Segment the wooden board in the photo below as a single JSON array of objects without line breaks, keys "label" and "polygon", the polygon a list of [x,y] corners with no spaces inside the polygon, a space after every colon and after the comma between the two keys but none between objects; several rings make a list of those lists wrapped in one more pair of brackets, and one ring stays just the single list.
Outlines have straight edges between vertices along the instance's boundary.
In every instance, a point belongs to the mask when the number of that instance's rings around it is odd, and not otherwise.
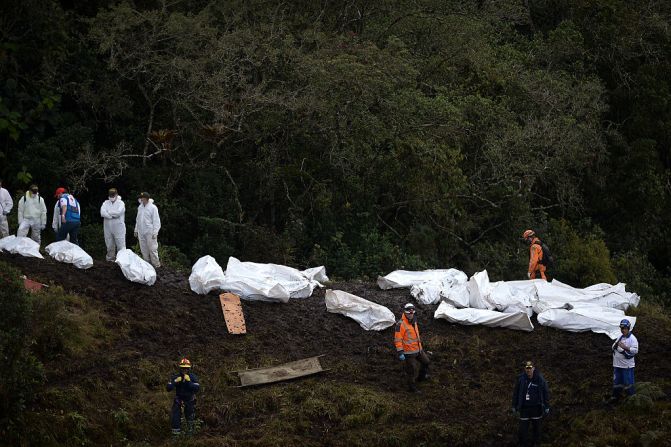
[{"label": "wooden board", "polygon": [[36,292],[41,291],[44,286],[43,284],[29,279],[24,277],[24,286],[28,291],[32,292]]},{"label": "wooden board", "polygon": [[246,325],[239,296],[231,293],[224,293],[220,295],[220,302],[229,334],[246,334]]},{"label": "wooden board", "polygon": [[264,384],[293,379],[325,371],[322,367],[319,361],[319,356],[303,359],[273,367],[260,368],[237,371],[241,382],[241,387]]}]

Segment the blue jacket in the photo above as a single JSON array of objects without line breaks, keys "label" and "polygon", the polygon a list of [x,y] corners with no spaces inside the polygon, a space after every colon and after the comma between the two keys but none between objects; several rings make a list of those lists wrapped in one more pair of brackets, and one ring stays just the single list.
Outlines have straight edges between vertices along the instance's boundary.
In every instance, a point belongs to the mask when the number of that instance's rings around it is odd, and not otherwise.
[{"label": "blue jacket", "polygon": [[[549,408],[549,392],[547,383],[540,372],[534,369],[533,377],[529,379],[526,373],[522,373],[517,379],[513,395],[512,403],[512,407],[519,411],[523,407],[530,407],[540,405],[544,408]],[[529,400],[526,399],[527,393],[529,396]]]},{"label": "blue jacket", "polygon": [[[175,388],[177,398],[178,398],[184,401],[190,401],[195,399],[195,395],[199,390],[200,386],[198,376],[191,372],[187,372],[191,380],[187,382],[183,379],[183,373],[174,374],[171,378],[166,387],[167,391],[171,391]],[[178,377],[182,377],[181,382],[174,382]]]}]

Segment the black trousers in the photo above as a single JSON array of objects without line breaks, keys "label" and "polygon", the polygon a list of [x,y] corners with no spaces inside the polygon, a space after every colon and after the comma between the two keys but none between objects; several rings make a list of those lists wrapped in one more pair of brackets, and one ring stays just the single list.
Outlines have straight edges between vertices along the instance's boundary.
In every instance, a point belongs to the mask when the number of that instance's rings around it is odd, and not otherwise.
[{"label": "black trousers", "polygon": [[528,437],[529,427],[531,424],[532,434],[531,445],[536,446],[540,445],[542,414],[543,416],[543,409],[541,405],[534,406],[525,406],[520,409],[520,418],[518,434],[519,440],[519,446],[527,446],[529,441]]},{"label": "black trousers", "polygon": [[423,380],[427,377],[430,360],[424,351],[420,351],[418,354],[406,354],[405,364],[404,367],[408,382],[409,387],[414,387],[417,380]]},{"label": "black trousers", "polygon": [[195,418],[195,399],[188,401],[175,398],[173,402],[171,413],[171,426],[174,432],[179,432],[181,427],[181,410],[183,404],[184,410],[184,415],[186,420],[189,425],[189,429],[192,429],[191,425],[192,425]]}]

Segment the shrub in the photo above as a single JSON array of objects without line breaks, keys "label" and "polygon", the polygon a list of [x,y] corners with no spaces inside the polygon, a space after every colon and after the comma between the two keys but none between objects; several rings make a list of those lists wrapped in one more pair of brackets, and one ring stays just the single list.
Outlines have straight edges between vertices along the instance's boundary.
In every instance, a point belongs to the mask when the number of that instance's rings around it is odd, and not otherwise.
[{"label": "shrub", "polygon": [[0,335],[0,357],[3,363],[3,378],[0,382],[0,439],[9,440],[9,444],[19,436],[16,429],[20,427],[23,413],[26,405],[33,400],[36,390],[44,381],[44,374],[42,365],[30,351],[31,340],[30,331],[30,319],[31,313],[30,298],[25,291],[21,281],[19,272],[5,263],[0,262]]},{"label": "shrub", "polygon": [[587,230],[580,233],[566,221],[567,220],[551,220],[548,236],[545,241],[549,245],[555,259],[555,266],[550,276],[577,287],[584,287],[594,284],[604,282],[614,284],[617,280],[610,257],[610,253],[603,239],[599,228],[586,225]]},{"label": "shrub", "polygon": [[96,259],[105,259],[107,249],[105,243],[103,225],[101,224],[83,224],[80,230],[79,238],[81,247],[91,256]]},{"label": "shrub", "polygon": [[666,305],[671,305],[671,295],[668,290],[671,290],[671,277],[662,275],[650,262],[645,255],[637,251],[623,252],[614,257],[613,264],[619,280],[626,283],[628,289],[634,291],[649,302],[655,302]]}]

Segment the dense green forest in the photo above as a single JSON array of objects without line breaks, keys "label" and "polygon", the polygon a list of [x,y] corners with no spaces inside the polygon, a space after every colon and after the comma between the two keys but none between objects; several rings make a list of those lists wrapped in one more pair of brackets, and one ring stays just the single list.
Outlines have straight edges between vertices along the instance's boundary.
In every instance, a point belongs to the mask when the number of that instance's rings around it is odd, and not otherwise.
[{"label": "dense green forest", "polygon": [[71,188],[86,209],[83,225],[85,249],[93,250],[103,231],[98,210],[109,186],[116,186],[129,205],[128,221],[133,223],[136,194],[147,189],[156,199],[164,224],[159,240],[173,257],[186,265],[207,253],[224,263],[230,254],[242,259],[302,266],[325,264],[330,274],[340,278],[368,277],[397,268],[457,267],[471,273],[486,267],[494,279],[522,278],[527,248],[519,241],[523,229],[534,228],[551,246],[557,257],[557,276],[576,285],[627,280],[646,299],[669,300],[671,184],[671,2],[659,0],[339,1],[92,1],[7,0],[0,7],[0,172],[4,186],[17,195],[35,181],[46,196],[59,185]]}]

